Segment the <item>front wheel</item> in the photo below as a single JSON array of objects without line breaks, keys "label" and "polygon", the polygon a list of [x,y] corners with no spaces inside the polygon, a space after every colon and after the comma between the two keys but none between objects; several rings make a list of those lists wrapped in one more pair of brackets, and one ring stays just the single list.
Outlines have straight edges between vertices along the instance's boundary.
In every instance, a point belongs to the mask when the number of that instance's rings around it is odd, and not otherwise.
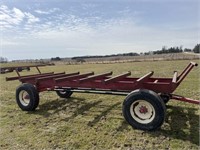
[{"label": "front wheel", "polygon": [[36,109],[39,103],[39,94],[35,87],[31,84],[23,83],[25,84],[20,85],[16,90],[16,101],[19,107],[24,111],[32,111]]},{"label": "front wheel", "polygon": [[165,118],[165,114],[166,110],[165,105],[162,99],[154,92],[149,90],[143,89],[141,90],[136,90],[132,92],[128,95],[124,101],[123,106],[123,113],[124,117],[126,120],[132,127],[143,130],[154,130],[160,127],[163,123]]}]

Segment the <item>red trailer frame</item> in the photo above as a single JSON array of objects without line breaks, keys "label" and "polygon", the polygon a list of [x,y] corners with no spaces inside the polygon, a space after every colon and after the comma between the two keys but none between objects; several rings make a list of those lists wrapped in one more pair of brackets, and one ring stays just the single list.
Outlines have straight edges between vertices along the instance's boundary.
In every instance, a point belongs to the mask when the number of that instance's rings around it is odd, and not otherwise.
[{"label": "red trailer frame", "polygon": [[[22,77],[16,68],[17,75],[19,76],[6,78],[7,81],[18,80],[22,82],[22,85],[19,86],[16,91],[16,99],[19,106],[22,110],[30,111],[35,110],[39,103],[39,92],[48,91],[56,91],[59,96],[65,98],[70,97],[73,92],[95,93],[102,94],[128,95],[123,104],[123,112],[124,116],[128,123],[132,125],[133,127],[145,130],[153,130],[161,126],[164,120],[165,110],[164,102],[165,104],[171,99],[187,102],[195,104],[199,104],[200,101],[173,94],[175,90],[180,84],[192,69],[193,67],[199,65],[196,63],[191,61],[179,76],[176,70],[172,78],[153,78],[152,76],[154,72],[150,72],[143,76],[139,78],[128,77],[131,75],[131,72],[127,72],[116,76],[111,77],[112,72],[110,72],[94,75],[94,72],[87,73],[81,74],[79,72],[71,73],[64,73],[66,72],[56,73],[52,72],[48,73],[43,73],[39,70],[38,66],[26,66],[29,67],[34,67],[38,70],[38,74],[23,76]],[[156,118],[158,115],[160,119],[156,123]]]}]

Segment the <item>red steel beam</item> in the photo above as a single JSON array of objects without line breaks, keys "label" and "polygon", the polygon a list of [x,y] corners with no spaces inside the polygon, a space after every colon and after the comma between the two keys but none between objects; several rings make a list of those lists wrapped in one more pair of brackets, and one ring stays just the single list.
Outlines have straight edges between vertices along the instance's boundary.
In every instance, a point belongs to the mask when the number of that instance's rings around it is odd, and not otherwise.
[{"label": "red steel beam", "polygon": [[48,88],[50,89],[54,89],[54,84],[55,86],[54,79],[57,78],[61,78],[61,76],[66,76],[64,77],[69,76],[73,76],[79,74],[79,72],[75,72],[77,73],[73,73],[55,76],[51,76],[38,79],[36,79],[37,81],[36,83],[37,89],[39,92],[47,90]]},{"label": "red steel beam", "polygon": [[53,74],[55,75],[44,77],[46,76],[42,77],[36,79],[37,82],[44,81],[48,79],[58,78],[63,77],[71,76],[74,75],[78,75],[79,73],[80,72],[73,73],[65,74],[65,72],[63,73],[57,74]]},{"label": "red steel beam", "polygon": [[63,72],[64,73],[59,73],[47,75],[39,76],[24,78],[23,78],[19,80],[23,83],[30,83],[34,85],[37,85],[37,79],[40,78],[54,76],[58,76],[66,74]]},{"label": "red steel beam", "polygon": [[57,75],[62,75],[66,73],[64,72],[60,72],[62,73],[48,74],[41,74],[34,76],[25,77],[18,79],[22,82],[25,82],[29,80],[37,80],[39,78],[43,78]]},{"label": "red steel beam", "polygon": [[147,74],[136,80],[136,82],[141,83],[146,81],[152,76],[154,72],[152,71]]},{"label": "red steel beam", "polygon": [[126,77],[131,75],[131,72],[126,72],[126,73],[112,77],[104,80],[104,83],[109,83],[121,80]]},{"label": "red steel beam", "polygon": [[194,66],[198,66],[198,64],[194,62],[190,62],[185,68],[179,76],[182,76],[185,71],[192,65]]},{"label": "red steel beam", "polygon": [[31,75],[22,76],[12,77],[6,77],[6,81],[18,80],[22,78],[29,77],[38,77],[47,75],[51,75],[55,72],[52,72],[48,73],[37,74]]},{"label": "red steel beam", "polygon": [[178,72],[176,71],[175,71],[172,79],[172,83],[176,83],[177,81]]},{"label": "red steel beam", "polygon": [[180,75],[178,78],[178,79],[177,83],[180,84],[184,79],[187,75],[192,69],[194,66],[198,66],[198,64],[194,62],[190,62],[190,63]]},{"label": "red steel beam", "polygon": [[38,67],[37,65],[36,68],[39,73],[40,75],[41,73],[41,72],[39,68]]},{"label": "red steel beam", "polygon": [[177,100],[190,103],[196,104],[200,104],[200,100],[196,100],[189,98],[185,98],[185,97],[173,94],[171,94],[171,99]]},{"label": "red steel beam", "polygon": [[[18,70],[16,68],[15,70],[19,78],[21,76]],[[40,74],[41,74],[41,73],[40,72]]]},{"label": "red steel beam", "polygon": [[72,80],[76,80],[82,78],[84,78],[91,75],[94,75],[94,72],[90,72],[92,73],[87,73],[78,75],[74,75],[67,77],[57,78],[53,80],[56,82],[56,83],[66,81]]},{"label": "red steel beam", "polygon": [[91,76],[84,78],[79,79],[78,82],[80,83],[89,81],[94,80],[92,81],[99,79],[101,79],[108,76],[112,75],[113,72],[107,72],[109,73],[105,73]]}]

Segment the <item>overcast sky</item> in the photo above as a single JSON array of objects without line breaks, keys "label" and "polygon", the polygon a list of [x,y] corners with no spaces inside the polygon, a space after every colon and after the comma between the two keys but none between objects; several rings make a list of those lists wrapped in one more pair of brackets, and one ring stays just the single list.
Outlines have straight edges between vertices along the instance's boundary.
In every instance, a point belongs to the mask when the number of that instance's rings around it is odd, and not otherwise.
[{"label": "overcast sky", "polygon": [[0,29],[1,33],[0,42],[0,56],[6,57],[10,60],[19,59],[35,59],[57,57],[67,57],[87,55],[101,55],[131,52],[138,52],[136,53],[158,50],[165,46],[169,47],[176,46],[182,46],[188,48],[193,48],[199,41],[198,35],[200,24],[200,4],[198,0],[0,0]]}]

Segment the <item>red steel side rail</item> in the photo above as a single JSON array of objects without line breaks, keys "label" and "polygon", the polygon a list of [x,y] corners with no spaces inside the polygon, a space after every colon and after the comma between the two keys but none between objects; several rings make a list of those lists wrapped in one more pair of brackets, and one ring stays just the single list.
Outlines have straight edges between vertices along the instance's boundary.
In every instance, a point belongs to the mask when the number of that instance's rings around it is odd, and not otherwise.
[{"label": "red steel side rail", "polygon": [[56,75],[56,74],[51,76],[43,77],[35,79],[36,84],[35,84],[39,92],[46,91],[47,89],[50,90],[54,90],[54,85],[55,87],[54,83],[54,79],[57,78],[66,78],[71,76],[75,76],[79,74],[79,72],[75,72],[75,73],[62,74]]}]

